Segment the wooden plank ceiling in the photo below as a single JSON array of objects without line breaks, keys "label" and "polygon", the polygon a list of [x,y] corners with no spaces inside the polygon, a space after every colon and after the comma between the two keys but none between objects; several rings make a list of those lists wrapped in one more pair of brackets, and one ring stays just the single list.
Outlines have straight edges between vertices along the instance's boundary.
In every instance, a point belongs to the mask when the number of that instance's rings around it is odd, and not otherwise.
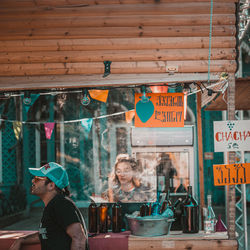
[{"label": "wooden plank ceiling", "polygon": [[[6,84],[6,76],[10,83],[21,88],[16,77],[48,76],[78,75],[82,77],[96,75],[101,77],[104,73],[104,61],[111,61],[111,74],[119,74],[121,78],[127,74],[159,74],[172,72],[185,74],[196,73],[208,73],[210,10],[210,0],[93,0],[0,0],[0,90],[4,92]],[[210,70],[211,74],[220,74],[221,72],[234,73],[236,69],[236,52],[235,0],[215,0],[213,4],[213,16],[211,60]],[[34,87],[43,88],[42,83],[34,82]],[[74,87],[69,83],[66,87]]]}]

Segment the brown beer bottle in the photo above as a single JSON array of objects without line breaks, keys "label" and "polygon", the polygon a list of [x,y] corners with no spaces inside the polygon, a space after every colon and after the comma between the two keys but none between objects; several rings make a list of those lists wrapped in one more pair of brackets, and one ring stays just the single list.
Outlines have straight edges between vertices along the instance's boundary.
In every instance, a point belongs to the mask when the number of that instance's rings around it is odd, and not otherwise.
[{"label": "brown beer bottle", "polygon": [[143,217],[149,215],[149,206],[146,204],[142,204],[140,208],[140,216]]},{"label": "brown beer bottle", "polygon": [[112,232],[116,233],[121,232],[122,226],[122,214],[121,205],[119,203],[115,203],[114,205],[113,203],[112,210]]},{"label": "brown beer bottle", "polygon": [[106,204],[102,203],[99,208],[99,233],[107,233],[108,231],[108,206]]},{"label": "brown beer bottle", "polygon": [[88,217],[89,221],[88,219],[89,225],[88,223],[89,227],[89,233],[97,233],[97,207],[95,203],[93,202],[91,202],[90,206],[89,204],[88,213]]},{"label": "brown beer bottle", "polygon": [[170,208],[171,210],[172,206],[170,199],[170,190],[168,190],[164,201],[163,202],[160,210],[160,214],[161,214],[168,208]]},{"label": "brown beer bottle", "polygon": [[182,205],[182,221],[183,233],[198,233],[199,231],[199,207],[197,202],[192,195],[192,186],[188,186],[188,191],[187,196],[183,202]]}]

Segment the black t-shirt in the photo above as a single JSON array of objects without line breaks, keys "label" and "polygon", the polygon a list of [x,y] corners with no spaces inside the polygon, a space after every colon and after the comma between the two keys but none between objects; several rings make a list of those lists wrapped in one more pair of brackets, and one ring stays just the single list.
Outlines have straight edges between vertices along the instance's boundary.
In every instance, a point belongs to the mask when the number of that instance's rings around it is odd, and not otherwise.
[{"label": "black t-shirt", "polygon": [[41,243],[41,250],[70,250],[71,240],[70,236],[66,233],[66,229],[69,225],[78,222],[82,223],[78,215],[76,206],[70,199],[65,197],[62,195],[56,195],[48,204],[44,209],[43,214],[40,225],[39,232],[39,236]]}]

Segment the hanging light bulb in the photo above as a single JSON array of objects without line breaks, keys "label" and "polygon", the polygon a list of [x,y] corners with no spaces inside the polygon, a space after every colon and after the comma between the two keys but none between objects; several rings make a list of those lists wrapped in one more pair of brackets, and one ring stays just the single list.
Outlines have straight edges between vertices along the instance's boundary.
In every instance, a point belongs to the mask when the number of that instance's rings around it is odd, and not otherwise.
[{"label": "hanging light bulb", "polygon": [[191,92],[191,89],[189,84],[188,83],[184,83],[183,89],[184,99],[184,120],[186,120],[187,110],[187,97],[189,92]]},{"label": "hanging light bulb", "polygon": [[183,93],[185,93],[187,94],[191,92],[190,84],[188,83],[184,83],[183,87],[183,91],[182,89]]},{"label": "hanging light bulb", "polygon": [[150,86],[150,90],[151,88],[152,93],[167,93],[168,89],[168,86],[164,85],[160,85],[162,86]]},{"label": "hanging light bulb", "polygon": [[86,88],[84,91],[84,94],[81,100],[81,104],[85,106],[87,106],[90,102],[90,98],[88,94],[88,90]]},{"label": "hanging light bulb", "polygon": [[23,104],[24,103],[26,105],[30,105],[31,104],[31,100],[30,93],[28,91],[24,92]]},{"label": "hanging light bulb", "polygon": [[57,98],[57,103],[58,103],[60,108],[62,108],[65,104],[67,97],[66,93],[62,93],[58,95]]}]

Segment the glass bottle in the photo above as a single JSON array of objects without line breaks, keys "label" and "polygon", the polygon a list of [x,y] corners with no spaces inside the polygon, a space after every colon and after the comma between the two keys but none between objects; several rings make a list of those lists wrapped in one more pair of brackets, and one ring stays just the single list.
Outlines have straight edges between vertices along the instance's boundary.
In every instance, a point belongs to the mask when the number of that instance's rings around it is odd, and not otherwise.
[{"label": "glass bottle", "polygon": [[142,217],[150,215],[149,214],[149,206],[146,204],[142,204],[140,208],[140,216]]},{"label": "glass bottle", "polygon": [[151,214],[152,215],[159,215],[160,211],[160,203],[157,201],[153,203],[151,211],[152,211]]},{"label": "glass bottle", "polygon": [[205,209],[205,213],[204,226],[204,232],[207,233],[213,233],[215,232],[216,220],[215,214],[212,207],[212,197],[211,195],[207,195],[207,209]]},{"label": "glass bottle", "polygon": [[159,215],[160,211],[160,207],[161,207],[159,200],[160,194],[161,193],[157,192],[157,200],[153,203],[151,213],[153,215]]},{"label": "glass bottle", "polygon": [[182,199],[180,198],[178,198],[173,205],[173,210],[175,222],[174,220],[171,227],[171,230],[176,230],[174,231],[179,230],[177,231],[182,230]]},{"label": "glass bottle", "polygon": [[165,176],[163,171],[164,169],[164,165],[165,164],[161,163],[157,166],[157,191],[158,193],[165,192],[166,186],[166,176]]},{"label": "glass bottle", "polygon": [[183,184],[183,178],[180,178],[180,184],[176,191],[176,193],[186,193],[187,192]]},{"label": "glass bottle", "polygon": [[174,183],[175,176],[177,176],[177,173],[175,168],[173,167],[171,167],[169,171],[169,188],[171,193],[174,193],[175,192],[175,188]]},{"label": "glass bottle", "polygon": [[148,207],[149,209],[148,210],[148,214],[149,216],[152,215],[152,203],[149,203]]},{"label": "glass bottle", "polygon": [[165,199],[162,204],[161,206],[160,213],[161,215],[167,208],[172,209],[172,205],[170,199],[170,191],[169,189],[166,195]]},{"label": "glass bottle", "polygon": [[122,214],[121,205],[118,203],[114,203],[112,207],[112,232],[116,233],[121,232],[122,226]]},{"label": "glass bottle", "polygon": [[192,186],[188,186],[188,192],[186,197],[182,205],[182,227],[183,233],[198,233],[199,229],[199,207],[197,202],[192,195]]},{"label": "glass bottle", "polygon": [[107,233],[108,231],[108,206],[106,204],[102,203],[99,208],[99,232],[102,233]]},{"label": "glass bottle", "polygon": [[90,206],[89,204],[88,213],[88,217],[89,233],[97,233],[97,207],[95,203],[93,202],[91,202]]}]

